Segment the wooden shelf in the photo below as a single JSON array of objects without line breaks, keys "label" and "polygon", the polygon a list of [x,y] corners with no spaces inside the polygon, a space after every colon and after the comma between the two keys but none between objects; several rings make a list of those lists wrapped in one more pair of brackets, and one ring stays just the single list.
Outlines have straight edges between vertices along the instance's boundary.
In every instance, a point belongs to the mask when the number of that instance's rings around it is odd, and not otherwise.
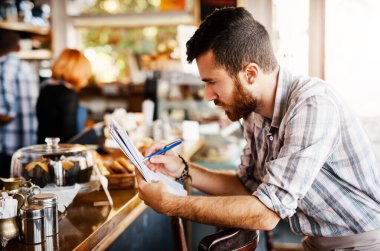
[{"label": "wooden shelf", "polygon": [[19,51],[18,54],[21,59],[28,60],[40,60],[51,59],[52,57],[52,53],[50,50],[44,49],[40,49],[38,50],[33,50],[23,51]]},{"label": "wooden shelf", "polygon": [[50,28],[35,26],[33,25],[20,22],[8,22],[0,21],[0,28],[23,32],[28,32],[41,35],[46,35],[50,34]]}]

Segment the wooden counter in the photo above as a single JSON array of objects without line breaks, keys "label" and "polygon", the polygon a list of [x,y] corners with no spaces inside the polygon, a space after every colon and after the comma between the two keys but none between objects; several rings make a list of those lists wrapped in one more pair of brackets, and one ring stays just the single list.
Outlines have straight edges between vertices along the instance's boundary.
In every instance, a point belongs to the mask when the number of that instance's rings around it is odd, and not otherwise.
[{"label": "wooden counter", "polygon": [[97,250],[103,250],[107,248],[144,210],[147,206],[137,197],[137,191],[133,189],[127,190],[114,190],[110,192],[114,202],[114,206],[94,206],[94,201],[106,201],[107,199],[103,191],[94,192],[78,195],[69,207],[65,216],[59,222],[59,233],[57,236],[48,238],[44,245],[26,245],[21,243],[17,240],[10,241],[4,250]]},{"label": "wooden counter", "polygon": [[[112,190],[110,191],[114,204],[112,207],[107,205],[99,206],[94,206],[94,202],[107,201],[104,191],[99,191],[77,195],[73,202],[68,208],[66,213],[59,222],[59,234],[53,237],[49,237],[44,244],[34,245],[26,245],[15,239],[10,241],[4,250],[78,250],[105,250],[133,221],[148,207],[138,198],[137,189],[130,189],[126,190]],[[188,160],[203,144],[203,139],[195,142],[184,142],[176,151]]]}]

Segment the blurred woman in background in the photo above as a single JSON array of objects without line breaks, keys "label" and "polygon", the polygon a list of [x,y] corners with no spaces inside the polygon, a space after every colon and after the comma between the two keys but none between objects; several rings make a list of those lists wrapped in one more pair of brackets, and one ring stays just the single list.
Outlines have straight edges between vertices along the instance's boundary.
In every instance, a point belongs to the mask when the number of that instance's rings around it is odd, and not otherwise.
[{"label": "blurred woman in background", "polygon": [[44,143],[46,137],[59,137],[61,142],[66,142],[71,138],[78,133],[78,112],[79,104],[78,93],[80,89],[86,86],[91,75],[91,65],[87,58],[79,51],[75,49],[65,49],[60,55],[54,63],[52,69],[52,79],[45,85],[41,88],[40,95],[37,102],[38,134],[38,143]]}]

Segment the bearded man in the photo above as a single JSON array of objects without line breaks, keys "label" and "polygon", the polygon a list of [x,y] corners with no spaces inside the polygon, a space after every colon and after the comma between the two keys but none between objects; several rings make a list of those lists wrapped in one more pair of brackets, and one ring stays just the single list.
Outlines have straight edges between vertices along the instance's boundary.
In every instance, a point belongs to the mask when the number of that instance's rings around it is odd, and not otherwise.
[{"label": "bearded man", "polygon": [[[236,173],[212,170],[192,163],[186,163],[172,151],[151,158],[147,163],[150,168],[182,181],[191,175],[191,186],[213,196],[179,196],[171,194],[162,182],[146,183],[140,174],[138,178],[140,196],[147,204],[158,212],[171,216],[177,216],[204,223],[227,227],[266,230],[272,230],[282,218],[288,223],[293,232],[305,236],[303,243],[305,250],[380,250],[380,169],[367,137],[358,120],[334,91],[329,84],[317,78],[293,75],[278,65],[266,29],[243,8],[226,8],[213,12],[201,25],[187,44],[188,61],[196,61],[201,78],[205,85],[205,98],[223,109],[231,120],[243,119],[244,135],[247,143],[242,153],[241,162]],[[145,153],[148,155],[161,148],[164,144],[156,143]]]}]

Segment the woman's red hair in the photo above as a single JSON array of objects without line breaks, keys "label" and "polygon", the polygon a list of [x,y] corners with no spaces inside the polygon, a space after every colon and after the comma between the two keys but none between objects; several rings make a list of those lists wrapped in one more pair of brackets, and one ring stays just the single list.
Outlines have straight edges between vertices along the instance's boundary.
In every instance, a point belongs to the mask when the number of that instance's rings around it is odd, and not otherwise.
[{"label": "woman's red hair", "polygon": [[90,61],[78,50],[74,49],[65,49],[59,56],[54,63],[52,69],[52,77],[55,79],[62,79],[67,82],[74,86],[74,88],[78,89],[82,88],[87,85],[87,83],[92,74]]}]

